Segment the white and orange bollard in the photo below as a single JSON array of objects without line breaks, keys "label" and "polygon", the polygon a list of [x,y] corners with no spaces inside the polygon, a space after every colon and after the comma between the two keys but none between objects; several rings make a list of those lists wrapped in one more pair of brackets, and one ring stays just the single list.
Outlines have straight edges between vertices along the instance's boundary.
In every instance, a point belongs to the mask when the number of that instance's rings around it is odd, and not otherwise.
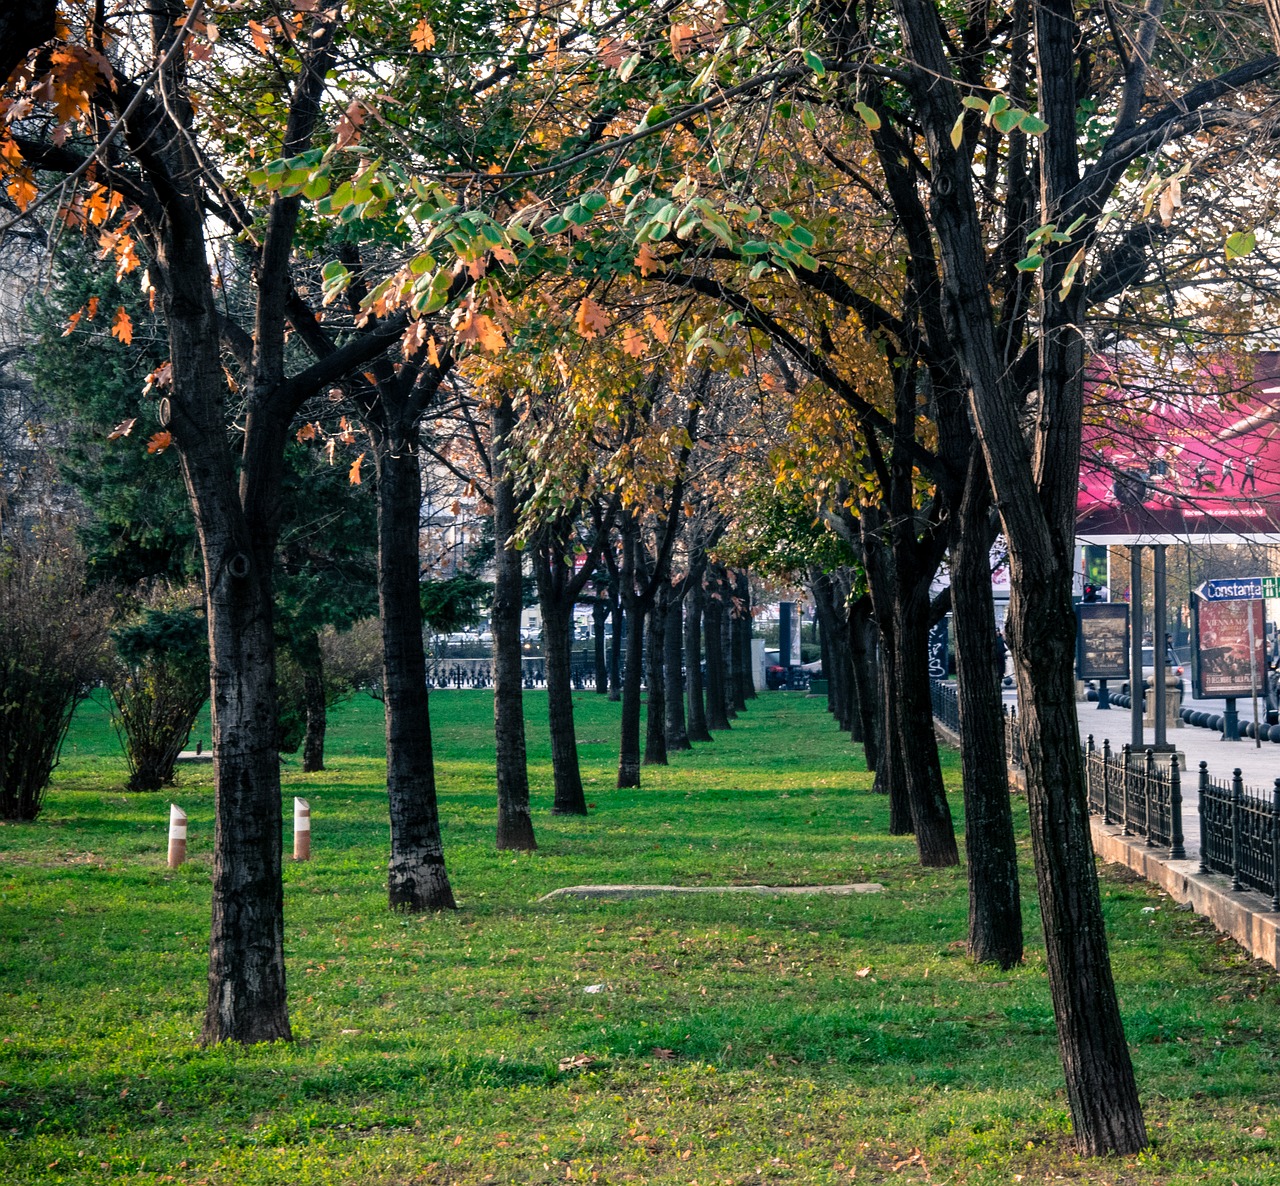
[{"label": "white and orange bollard", "polygon": [[311,814],[308,801],[299,797],[294,797],[294,861],[309,861],[311,854]]},{"label": "white and orange bollard", "polygon": [[182,864],[186,858],[188,817],[184,811],[175,804],[171,804],[170,811],[168,846],[168,868],[176,868]]}]

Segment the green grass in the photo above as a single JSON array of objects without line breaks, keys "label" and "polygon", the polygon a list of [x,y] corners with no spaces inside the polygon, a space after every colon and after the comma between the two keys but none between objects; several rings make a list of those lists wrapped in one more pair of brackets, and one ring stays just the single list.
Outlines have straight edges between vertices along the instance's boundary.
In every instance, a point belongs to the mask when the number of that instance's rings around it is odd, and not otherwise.
[{"label": "green grass", "polygon": [[[1116,976],[1154,1144],[1141,1158],[1082,1161],[1074,1157],[1024,843],[1028,960],[1012,973],[969,965],[963,954],[966,903],[963,870],[921,871],[909,839],[892,838],[858,751],[838,734],[816,700],[770,693],[715,742],[645,773],[641,791],[613,790],[618,707],[588,693],[576,702],[591,818],[553,818],[542,696],[527,696],[538,853],[496,854],[491,697],[456,691],[432,699],[448,865],[462,909],[445,917],[399,917],[385,911],[386,812],[380,705],[364,699],[338,711],[329,732],[329,770],[309,777],[285,761],[285,792],[312,802],[314,861],[285,867],[288,971],[295,1042],[251,1049],[199,1049],[208,927],[213,803],[208,770],[187,771],[169,795],[124,795],[125,766],[100,703],[79,712],[42,818],[0,830],[0,1182],[383,1183],[571,1182],[746,1183],[1106,1181],[1280,1183],[1275,975],[1140,881],[1103,872]],[[618,902],[536,901],[555,886],[628,880],[697,884],[880,881],[882,895],[772,899],[733,894]],[[190,814],[190,862],[176,873],[164,868],[168,800]],[[959,785],[954,755],[945,755],[949,784]],[[560,1071],[560,1060],[581,1055],[588,1064]]]}]

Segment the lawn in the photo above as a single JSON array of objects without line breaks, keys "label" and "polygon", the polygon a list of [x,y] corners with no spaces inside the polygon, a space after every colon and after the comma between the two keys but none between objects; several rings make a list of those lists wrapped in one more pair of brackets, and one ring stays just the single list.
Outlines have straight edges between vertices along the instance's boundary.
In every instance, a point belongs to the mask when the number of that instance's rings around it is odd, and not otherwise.
[{"label": "lawn", "polygon": [[[286,866],[286,937],[294,1044],[200,1050],[209,910],[213,801],[208,768],[186,768],[169,794],[125,795],[126,770],[101,704],[88,701],[76,718],[41,819],[0,829],[0,1183],[179,1182],[226,1184],[563,1182],[724,1183],[998,1183],[1050,1181],[1280,1183],[1276,974],[1123,870],[1102,871],[1113,959],[1154,1147],[1140,1158],[1082,1161],[1073,1155],[1024,838],[1028,959],[1013,972],[971,966],[963,952],[966,905],[964,870],[921,871],[909,840],[887,836],[887,803],[873,793],[858,750],[836,731],[817,699],[766,693],[726,736],[645,772],[642,790],[614,791],[618,706],[588,692],[576,700],[590,818],[553,818],[543,695],[526,696],[538,853],[496,853],[491,696],[445,691],[432,702],[447,860],[461,909],[447,916],[395,916],[385,910],[387,830],[380,704],[363,698],[338,710],[330,727],[328,770],[304,777],[295,757],[284,761],[285,794],[311,801],[314,860]],[[884,893],[846,898],[721,895],[624,901],[537,900],[558,885],[639,881],[693,884],[881,882]],[[164,867],[169,800],[189,812],[191,860],[177,872]],[[955,755],[943,754],[958,824],[962,816]]]}]

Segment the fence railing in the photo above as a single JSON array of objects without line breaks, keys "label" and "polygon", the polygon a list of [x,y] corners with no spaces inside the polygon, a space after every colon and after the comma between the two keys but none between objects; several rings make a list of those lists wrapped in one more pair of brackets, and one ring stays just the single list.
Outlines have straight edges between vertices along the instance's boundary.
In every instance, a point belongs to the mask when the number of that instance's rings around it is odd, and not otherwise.
[{"label": "fence railing", "polygon": [[[1204,761],[1199,766],[1200,871],[1220,873],[1230,877],[1232,891],[1252,889],[1271,896],[1271,910],[1280,911],[1280,778],[1276,779],[1271,793],[1243,786],[1241,769],[1235,769],[1229,785],[1213,780]],[[1149,847],[1168,848],[1170,859],[1186,859],[1180,770],[1176,759],[1165,764],[1150,748],[1138,755],[1126,744],[1117,754],[1106,739],[1098,748],[1091,734],[1082,749],[1089,812],[1101,816],[1105,823],[1120,825],[1123,834],[1143,837]],[[959,736],[960,732],[958,697],[953,685],[930,681],[935,718]],[[1022,741],[1016,709],[1004,706],[1006,759],[1011,766],[1022,767]]]},{"label": "fence railing", "polygon": [[[488,657],[427,660],[427,681],[430,688],[489,689],[493,687],[493,660]],[[546,687],[546,667],[544,657],[522,657],[522,674],[524,687],[529,689]],[[595,673],[594,664],[573,663],[570,670],[571,685],[576,690],[582,690],[589,686],[594,687]]]}]

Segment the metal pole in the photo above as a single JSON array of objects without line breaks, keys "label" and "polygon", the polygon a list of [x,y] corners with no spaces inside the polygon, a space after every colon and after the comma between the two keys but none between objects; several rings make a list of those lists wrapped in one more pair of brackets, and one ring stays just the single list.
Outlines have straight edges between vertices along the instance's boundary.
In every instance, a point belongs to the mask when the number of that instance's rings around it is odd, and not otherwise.
[{"label": "metal pole", "polygon": [[1255,747],[1260,748],[1261,743],[1259,733],[1257,652],[1254,619],[1254,606],[1256,602],[1252,600],[1246,603],[1248,616],[1248,636],[1250,656],[1251,689]]},{"label": "metal pole", "polygon": [[1170,860],[1182,860],[1186,858],[1182,818],[1182,799],[1179,764],[1177,754],[1173,753],[1170,771],[1170,795],[1171,841]]},{"label": "metal pole", "polygon": [[1142,548],[1136,544],[1130,546],[1130,607],[1131,629],[1130,680],[1131,744],[1134,749],[1141,749],[1143,742],[1142,612]]},{"label": "metal pole", "polygon": [[1231,891],[1240,891],[1243,887],[1239,877],[1241,862],[1241,823],[1243,792],[1242,773],[1240,768],[1234,768],[1232,782],[1231,815],[1232,848],[1231,852],[1232,866]]},{"label": "metal pole", "polygon": [[1167,743],[1166,708],[1166,669],[1167,657],[1166,634],[1166,545],[1158,544],[1153,547],[1154,567],[1153,660],[1154,720],[1154,740],[1157,751],[1163,749]]}]

